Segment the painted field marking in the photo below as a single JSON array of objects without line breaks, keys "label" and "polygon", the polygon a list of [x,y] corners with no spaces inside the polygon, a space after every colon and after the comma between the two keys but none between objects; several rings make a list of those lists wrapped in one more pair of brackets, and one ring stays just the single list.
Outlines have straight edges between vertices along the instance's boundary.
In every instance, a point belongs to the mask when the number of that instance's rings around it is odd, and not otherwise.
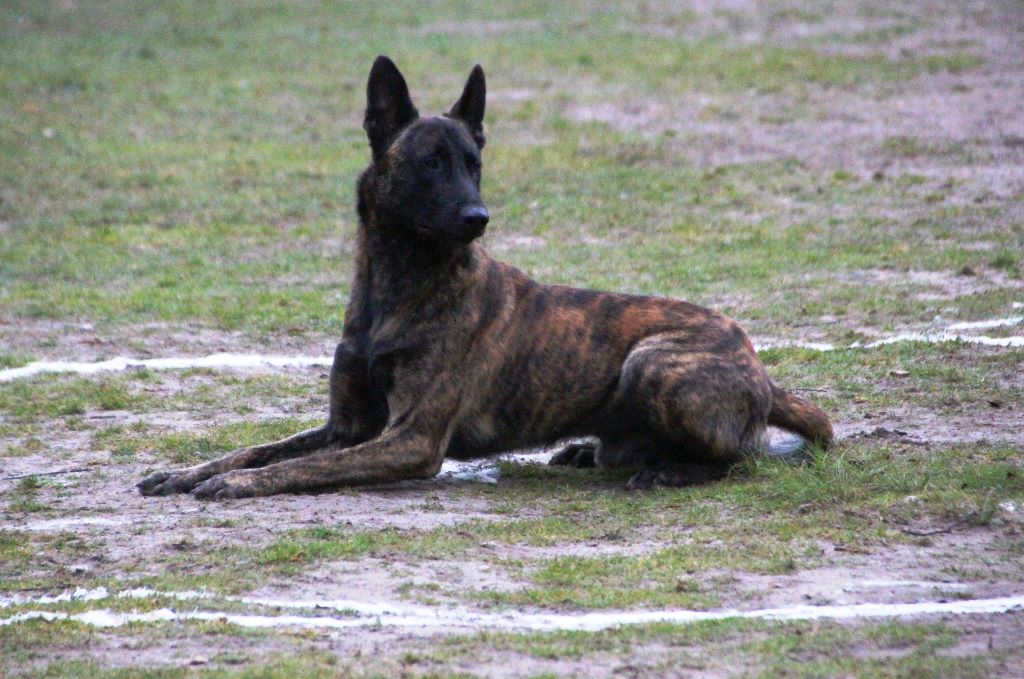
[{"label": "painted field marking", "polygon": [[[184,611],[162,608],[147,612],[121,612],[99,609],[76,613],[42,610],[27,611],[0,619],[0,626],[35,620],[66,620],[99,627],[117,627],[132,623],[186,621],[222,621],[243,627],[260,628],[342,629],[355,627],[460,628],[549,631],[597,631],[620,626],[664,622],[681,624],[721,619],[759,619],[789,621],[831,619],[890,618],[929,615],[998,614],[1024,609],[1024,595],[984,599],[906,603],[868,603],[824,606],[802,605],[743,611],[733,609],[717,611],[670,610],[648,611],[610,611],[576,614],[554,614],[509,612],[489,613],[458,609],[445,609],[389,603],[374,603],[345,600],[303,601],[253,597],[223,597],[227,601],[282,609],[335,610],[343,615],[337,616],[268,615],[197,610]],[[0,602],[7,605],[62,602],[75,600],[95,601],[110,597],[139,599],[159,596],[186,601],[215,598],[203,592],[160,592],[142,588],[111,595],[102,587],[95,590],[79,590],[67,596]]]}]

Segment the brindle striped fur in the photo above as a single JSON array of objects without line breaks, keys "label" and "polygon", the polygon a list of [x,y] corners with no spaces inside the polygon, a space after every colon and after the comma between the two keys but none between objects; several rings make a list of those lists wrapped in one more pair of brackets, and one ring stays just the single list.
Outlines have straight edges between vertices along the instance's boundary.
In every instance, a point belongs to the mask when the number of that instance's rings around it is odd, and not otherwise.
[{"label": "brindle striped fur", "polygon": [[325,425],[278,442],[239,450],[216,460],[180,471],[155,473],[138,484],[143,495],[191,492],[198,497],[219,499],[430,477],[437,473],[445,456],[468,458],[575,437],[591,437],[600,443],[574,443],[552,458],[555,464],[639,467],[629,487],[690,482],[716,475],[748,453],[767,452],[766,425],[778,425],[824,447],[832,441],[832,427],[823,411],[773,385],[740,326],[720,313],[681,301],[540,284],[513,267],[491,259],[474,239],[482,233],[488,217],[479,193],[485,90],[483,71],[476,66],[454,108],[442,117],[419,117],[404,80],[390,59],[379,57],[371,69],[365,125],[374,159],[358,180],[359,225],[354,280],[343,334],[331,369],[329,417]]}]

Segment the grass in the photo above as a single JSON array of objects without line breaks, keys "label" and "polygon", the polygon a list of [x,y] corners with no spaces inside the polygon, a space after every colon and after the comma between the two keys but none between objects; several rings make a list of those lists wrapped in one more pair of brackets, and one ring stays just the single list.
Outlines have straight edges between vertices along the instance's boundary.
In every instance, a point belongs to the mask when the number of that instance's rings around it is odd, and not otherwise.
[{"label": "grass", "polygon": [[[278,410],[291,416],[276,429],[264,429],[272,434],[292,426],[303,427],[308,420],[298,418],[326,409],[325,379],[319,371],[272,375],[239,375],[202,370],[163,373],[143,370],[103,376],[46,375],[12,382],[0,390],[0,408],[6,415],[0,422],[0,434],[10,432],[25,436],[21,445],[29,451],[40,448],[30,437],[44,435],[47,429],[91,429],[93,450],[112,449],[120,454],[131,455],[147,447],[166,452],[179,451],[190,443],[190,437],[182,432],[168,432],[166,427],[153,427],[141,419],[125,424],[108,424],[120,421],[123,410],[135,414],[165,412],[180,413],[183,427],[192,419],[204,422],[225,412],[225,404],[230,404],[230,415],[240,419],[253,417],[255,405],[273,400]],[[212,450],[212,445],[231,444],[226,439],[236,434],[244,439],[245,434],[228,429],[217,441],[198,444]]]},{"label": "grass", "polygon": [[[825,677],[841,675],[864,677],[945,676],[988,677],[1000,660],[983,653],[972,654],[965,658],[953,658],[942,653],[955,645],[958,636],[952,629],[939,625],[889,623],[858,630],[850,633],[837,626],[829,626],[824,630],[807,634],[779,635],[754,646],[765,662],[758,676],[770,677],[797,672],[800,676]],[[866,659],[856,658],[858,651],[868,655]]]},{"label": "grass", "polygon": [[[413,639],[396,641],[394,655],[347,658],[316,651],[299,651],[305,641],[298,637],[288,641],[291,651],[249,656],[225,655],[215,660],[229,660],[218,667],[106,668],[89,661],[56,660],[44,663],[35,676],[57,679],[68,677],[173,679],[192,677],[205,679],[345,676],[368,677],[394,676],[398,673],[418,677],[480,676],[453,669],[469,663],[482,668],[494,668],[511,654],[522,659],[524,667],[543,666],[545,662],[578,663],[588,661],[632,663],[649,671],[668,674],[749,668],[744,676],[818,676],[899,677],[989,676],[1019,659],[1019,650],[1007,647],[949,655],[964,638],[963,632],[952,624],[867,624],[856,627],[835,623],[787,623],[756,621],[724,620],[681,625],[660,623],[598,632],[510,633],[485,632],[470,636],[454,636],[429,645]],[[0,630],[0,644],[25,658],[37,657],[39,641],[70,644],[99,640],[97,632],[73,623],[33,623]],[[182,628],[167,628],[168,638],[186,644],[196,639],[211,642],[233,633],[230,627],[191,623]],[[144,640],[142,649],[159,642],[159,637]],[[237,669],[231,662],[256,662]]]},{"label": "grass", "polygon": [[37,477],[28,477],[20,480],[8,496],[7,511],[27,513],[44,511],[48,509],[47,505],[39,501],[38,497],[43,484]]},{"label": "grass", "polygon": [[[671,606],[697,608],[717,607],[731,587],[727,573],[790,574],[829,565],[820,545],[831,544],[836,550],[869,553],[915,539],[903,530],[953,523],[963,526],[984,526],[992,520],[1001,501],[1024,502],[1024,476],[1019,473],[1019,452],[1013,447],[976,446],[923,453],[916,448],[864,443],[845,445],[803,467],[755,460],[725,481],[692,488],[638,494],[621,491],[626,473],[567,470],[536,465],[504,464],[502,484],[465,491],[489,502],[494,519],[479,518],[431,529],[355,529],[339,524],[284,531],[258,547],[197,544],[159,555],[166,576],[144,576],[139,583],[166,589],[207,588],[232,594],[248,590],[266,578],[294,578],[324,564],[376,560],[399,565],[462,562],[490,565],[519,586],[508,590],[478,590],[445,582],[441,598],[487,605],[572,609]],[[1000,556],[989,553],[990,565],[1013,559],[1020,540],[1008,539]],[[622,546],[603,555],[588,555],[586,545]],[[540,515],[535,518],[515,518],[525,506]],[[435,601],[439,592],[428,589],[421,593]]]},{"label": "grass", "polygon": [[120,378],[104,379],[79,379],[65,380],[59,377],[43,377],[28,381],[15,381],[5,386],[0,393],[0,407],[12,422],[20,422],[59,418],[66,416],[82,415],[91,410],[109,411],[114,410],[140,410],[145,408],[145,395],[131,388],[130,380]]},{"label": "grass", "polygon": [[[116,3],[86,10],[17,4],[0,30],[7,44],[0,83],[0,109],[12,123],[0,137],[0,174],[10,188],[0,215],[11,227],[0,245],[0,312],[26,319],[83,319],[104,328],[152,322],[189,323],[262,335],[295,327],[322,337],[340,334],[348,283],[354,178],[369,157],[358,124],[365,67],[380,50],[396,56],[426,108],[438,108],[454,97],[467,54],[487,65],[497,92],[513,87],[539,89],[527,103],[497,99],[488,107],[494,143],[487,150],[486,194],[497,232],[554,236],[543,250],[510,253],[513,261],[549,280],[693,297],[713,295],[712,283],[728,278],[737,292],[762,292],[768,272],[820,272],[822,265],[859,268],[888,255],[890,266],[961,266],[962,251],[893,253],[903,234],[889,227],[865,243],[862,228],[822,230],[813,220],[793,222],[793,206],[778,204],[779,188],[792,186],[798,214],[804,203],[906,203],[907,192],[894,180],[823,185],[799,160],[697,169],[678,162],[687,141],[616,131],[601,125],[575,122],[561,113],[568,105],[587,104],[586,94],[552,95],[562,83],[587,81],[597,102],[628,81],[638,97],[662,98],[686,92],[772,90],[800,85],[845,88],[900,82],[934,70],[971,71],[979,60],[956,52],[923,57],[843,56],[808,47],[734,46],[717,37],[695,42],[668,40],[622,30],[622,16],[538,4],[500,3],[480,20],[538,21],[493,38],[429,30],[454,4],[351,15],[346,8],[254,3],[239,11],[219,5],[186,12],[173,2],[153,11]],[[996,229],[986,235],[1008,249],[1020,246],[1021,233]],[[551,140],[547,144],[517,143],[515,129]],[[617,248],[578,242],[582,234],[612,240]],[[405,47],[396,51],[389,38],[398,29]],[[643,222],[643,241],[628,225]],[[305,74],[301,85],[290,76],[299,69]],[[701,257],[710,245],[717,257]]]},{"label": "grass", "polygon": [[[1015,314],[1024,248],[1020,189],[987,180],[987,170],[1014,162],[998,139],[946,137],[909,125],[824,158],[803,141],[833,127],[881,121],[896,95],[910,111],[922,91],[967,96],[1004,63],[986,58],[986,41],[937,39],[933,18],[918,8],[863,3],[845,27],[823,5],[711,12],[646,3],[611,8],[587,3],[285,3],[275,2],[9,2],[0,14],[0,370],[38,359],[246,350],[327,353],[341,333],[351,269],[355,179],[370,157],[361,125],[366,72],[377,53],[391,54],[406,75],[421,112],[439,112],[452,103],[472,63],[482,62],[490,80],[483,192],[493,218],[485,245],[542,281],[678,297],[722,308],[757,338],[810,339],[845,346],[890,333]],[[338,491],[324,506],[367,492],[359,511],[318,516],[316,525],[278,527],[262,505],[212,505],[183,520],[176,499],[154,507],[182,530],[168,538],[154,519],[105,533],[18,531],[27,517],[66,514],[102,478],[133,480],[148,469],[191,464],[235,448],[286,436],[323,420],[327,398],[322,370],[253,375],[198,371],[40,377],[0,383],[0,455],[16,473],[88,454],[93,471],[81,477],[14,479],[1,489],[0,591],[52,592],[78,586],[193,588],[228,593],[298,586],[339,569],[396,582],[396,594],[433,603],[568,610],[667,606],[704,608],[751,603],[736,578],[785,581],[817,568],[850,567],[849,554],[885,566],[892,550],[932,550],[922,573],[976,581],[1018,582],[1023,542],[1000,502],[1024,503],[1020,453],[1012,426],[1023,404],[1020,349],[906,343],[869,350],[762,350],[773,379],[824,406],[841,425],[870,430],[876,422],[905,423],[908,437],[847,439],[802,467],[754,460],[718,484],[640,494],[622,491],[627,474],[503,463],[498,486],[444,485],[412,509],[402,500],[422,489]],[[135,627],[113,631],[41,622],[0,626],[1,663],[21,676],[104,677],[446,676],[519,662],[536,676],[604,668],[654,676],[695,672],[814,676],[983,676],[1020,662],[1018,650],[975,653],[969,625],[724,622],[685,626],[648,626],[597,633],[481,634],[429,644],[407,639],[353,659],[338,639],[272,631],[256,639],[226,625]],[[124,655],[109,664],[111,643],[165,659],[177,643],[211,650],[208,666],[146,666]],[[954,525],[985,543],[950,556],[905,530]],[[407,512],[452,514],[455,523],[399,530]],[[480,568],[506,587],[471,586],[459,576]],[[139,499],[96,497],[94,511],[120,511]],[[112,602],[114,607],[175,605],[162,600]],[[961,12],[964,28],[986,17]]]},{"label": "grass", "polygon": [[[214,428],[207,433],[170,433],[152,437],[137,437],[128,431],[107,431],[107,440],[127,456],[142,450],[154,453],[173,464],[191,464],[209,459],[234,449],[284,438],[322,422],[293,419],[280,419],[260,422],[238,422]],[[104,435],[95,440],[94,446],[104,446]]]},{"label": "grass", "polygon": [[988,400],[999,394],[1016,403],[1024,396],[1019,388],[1005,384],[998,376],[1013,370],[1024,355],[1017,349],[995,352],[961,342],[953,342],[934,345],[921,342],[904,342],[867,350],[854,349],[843,351],[821,352],[798,348],[770,349],[758,352],[774,380],[790,389],[814,389],[823,384],[830,385],[825,395],[807,394],[830,409],[852,408],[870,413],[874,409],[919,408],[941,413],[983,412],[989,408]]},{"label": "grass", "polygon": [[0,554],[4,556],[3,563],[12,568],[25,566],[30,560],[32,555],[32,551],[26,539],[28,536],[23,533],[15,531],[4,531],[0,533]]},{"label": "grass", "polygon": [[0,351],[0,369],[19,367],[28,363],[31,362],[31,358],[21,355],[8,353],[5,351]]},{"label": "grass", "polygon": [[867,624],[854,628],[835,623],[769,623],[757,621],[725,620],[682,625],[660,624],[627,627],[595,633],[565,632],[537,634],[487,633],[448,640],[435,657],[464,657],[474,654],[516,653],[534,658],[567,661],[591,658],[610,659],[624,656],[650,672],[687,674],[697,671],[734,671],[741,667],[740,676],[867,676],[984,676],[1017,652],[976,653],[960,659],[940,654],[960,641],[961,633],[952,626],[937,624]]},{"label": "grass", "polygon": [[[912,269],[957,269],[971,262],[970,254],[952,245],[931,250],[902,250],[897,246],[910,232],[899,228],[870,228],[863,218],[825,230],[816,221],[791,221],[800,214],[771,197],[780,185],[811,185],[795,194],[798,205],[815,197],[814,183],[799,166],[744,166],[708,173],[670,167],[663,161],[645,161],[641,167],[620,164],[619,134],[595,130],[588,142],[611,137],[596,149],[582,150],[572,138],[552,148],[497,148],[491,160],[492,185],[487,188],[498,231],[533,234],[551,242],[544,249],[512,254],[513,261],[545,280],[705,299],[714,295],[717,281],[728,280],[736,294],[762,293],[767,276],[792,275],[806,287],[805,271],[820,276],[824,265],[854,269],[881,265]],[[144,218],[124,217],[120,227],[66,227],[73,250],[57,258],[27,229],[14,232],[0,261],[10,282],[0,302],[10,312],[27,318],[82,317],[104,324],[187,320],[219,328],[265,333],[293,327],[315,334],[339,335],[348,282],[348,257],[337,243],[348,241],[352,228],[319,218],[280,228],[268,225],[234,227],[219,221],[161,227]],[[854,204],[879,200],[896,203],[909,194],[931,194],[931,186],[899,187],[893,181],[825,185],[828,202]],[[877,298],[890,292],[886,286],[842,287],[830,282],[819,296],[845,308],[877,306]],[[764,317],[783,318],[770,293],[757,309],[743,309],[755,322]],[[990,233],[997,247],[1008,251],[1022,244],[1020,229]],[[743,219],[721,219],[722,209],[763,213],[756,224]],[[942,209],[927,204],[921,211],[930,231],[943,224],[930,215]],[[796,317],[814,316],[820,303],[812,298]],[[524,209],[516,196],[535,195],[536,208]],[[236,248],[251,254],[243,266],[230,254]],[[645,223],[642,233],[622,227],[635,219]],[[969,211],[952,219],[959,225],[974,217]],[[586,172],[569,187],[562,178]],[[286,250],[275,247],[283,237],[294,244]],[[336,213],[349,215],[352,206],[337,206]],[[598,242],[579,242],[585,234]],[[714,259],[698,256],[711,249]]]},{"label": "grass", "polygon": [[234,669],[227,662],[225,667],[209,668],[176,667],[138,668],[106,668],[91,661],[60,661],[47,664],[43,672],[37,676],[43,679],[63,679],[67,678],[98,679],[310,679],[318,677],[337,676],[337,672],[344,672],[344,676],[363,677],[382,677],[389,676],[379,671],[361,672],[355,663],[340,665],[334,657],[323,654],[302,654],[304,655],[259,657],[257,666]]}]

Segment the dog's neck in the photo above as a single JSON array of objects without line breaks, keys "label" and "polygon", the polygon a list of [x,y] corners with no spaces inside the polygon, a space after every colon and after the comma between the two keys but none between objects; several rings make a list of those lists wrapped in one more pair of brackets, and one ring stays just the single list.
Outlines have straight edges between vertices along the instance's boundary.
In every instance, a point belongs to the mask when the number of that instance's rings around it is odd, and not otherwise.
[{"label": "dog's neck", "polygon": [[457,279],[462,271],[472,268],[473,249],[468,243],[460,243],[435,236],[422,236],[406,227],[393,225],[382,220],[359,224],[359,236],[365,255],[364,263],[371,282],[389,297],[403,297],[407,294],[420,295],[428,288]]},{"label": "dog's neck", "polygon": [[441,297],[456,301],[477,267],[481,255],[478,246],[429,235],[420,235],[408,226],[390,221],[373,204],[368,191],[360,190],[358,205],[359,221],[355,254],[355,270],[349,305],[346,311],[346,329],[355,332],[367,329],[375,320],[397,308],[412,304],[430,307],[446,302]]}]

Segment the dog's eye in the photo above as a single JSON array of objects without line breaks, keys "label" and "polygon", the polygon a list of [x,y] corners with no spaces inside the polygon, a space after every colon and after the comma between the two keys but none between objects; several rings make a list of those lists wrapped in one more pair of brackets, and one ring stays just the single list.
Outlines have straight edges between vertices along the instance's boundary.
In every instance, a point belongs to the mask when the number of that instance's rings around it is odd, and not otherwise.
[{"label": "dog's eye", "polygon": [[440,160],[435,156],[430,156],[423,160],[424,165],[431,170],[439,170],[441,166]]},{"label": "dog's eye", "polygon": [[467,168],[471,171],[478,171],[480,168],[480,161],[476,157],[472,156],[467,156],[465,161]]}]

